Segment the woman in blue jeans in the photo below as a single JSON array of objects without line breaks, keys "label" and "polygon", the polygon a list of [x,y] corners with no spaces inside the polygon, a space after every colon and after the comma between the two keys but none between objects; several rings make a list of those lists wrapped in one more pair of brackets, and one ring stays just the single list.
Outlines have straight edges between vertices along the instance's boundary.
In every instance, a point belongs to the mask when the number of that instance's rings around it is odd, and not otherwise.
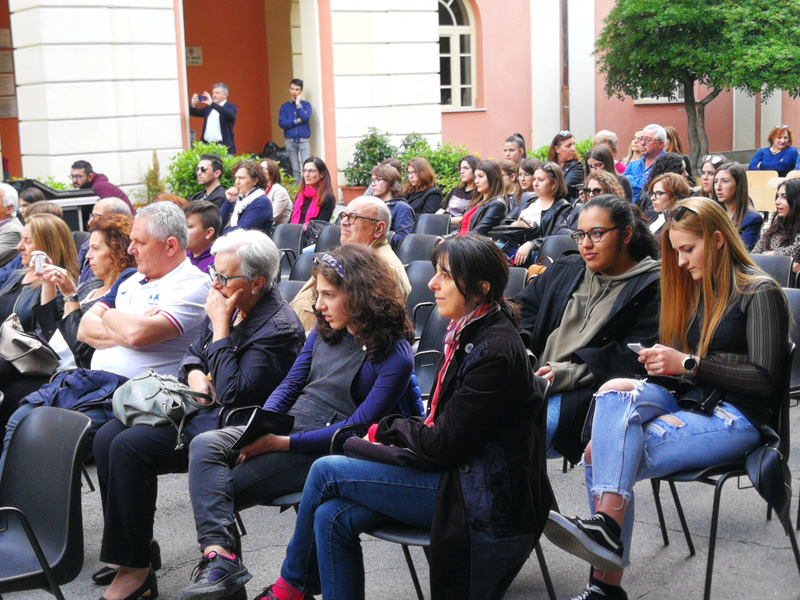
[{"label": "woman in blue jeans", "polygon": [[280,578],[257,597],[261,599],[298,600],[322,593],[324,600],[364,598],[364,566],[358,534],[383,524],[397,522],[431,529],[431,598],[501,598],[534,547],[553,499],[542,456],[544,441],[537,434],[536,418],[544,418],[540,380],[535,379],[518,332],[518,311],[501,297],[508,277],[508,263],[496,245],[482,236],[469,235],[447,239],[431,256],[437,272],[430,282],[440,314],[453,320],[445,337],[445,353],[437,374],[427,419],[390,416],[369,429],[368,440],[352,440],[344,447],[347,455],[381,455],[381,463],[340,456],[323,457],[313,465],[303,492],[294,535],[288,547]]},{"label": "woman in blue jeans", "polygon": [[770,422],[772,413],[780,408],[774,395],[786,357],[789,314],[786,298],[778,284],[754,266],[733,224],[719,204],[707,198],[691,198],[677,204],[667,220],[662,240],[662,297],[660,333],[662,343],[639,351],[649,376],[645,380],[615,379],[604,384],[597,393],[591,443],[585,454],[587,488],[595,515],[589,519],[567,518],[552,511],[544,532],[553,543],[593,564],[589,585],[577,598],[588,600],[628,598],[620,583],[628,560],[633,522],[633,485],[640,480],[739,461],[761,441],[759,427]]}]

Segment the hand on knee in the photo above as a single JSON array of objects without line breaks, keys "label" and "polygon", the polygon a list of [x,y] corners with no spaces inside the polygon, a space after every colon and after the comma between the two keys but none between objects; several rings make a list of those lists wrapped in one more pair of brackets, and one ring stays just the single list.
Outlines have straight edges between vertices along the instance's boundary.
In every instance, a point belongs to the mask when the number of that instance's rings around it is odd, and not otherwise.
[{"label": "hand on knee", "polygon": [[608,381],[599,388],[598,393],[608,391],[631,391],[635,389],[635,383],[632,379],[619,378]]}]

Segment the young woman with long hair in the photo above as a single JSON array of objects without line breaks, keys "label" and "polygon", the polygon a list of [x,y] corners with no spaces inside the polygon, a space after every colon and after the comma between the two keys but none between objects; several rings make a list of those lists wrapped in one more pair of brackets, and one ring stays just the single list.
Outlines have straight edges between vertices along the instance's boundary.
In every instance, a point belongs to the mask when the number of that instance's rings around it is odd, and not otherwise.
[{"label": "young woman with long hair", "polygon": [[304,225],[307,230],[310,220],[330,221],[336,202],[329,170],[322,159],[315,157],[310,157],[302,164],[302,179],[298,188],[298,193],[292,211],[291,223]]},{"label": "young woman with long hair", "polygon": [[611,151],[604,145],[599,145],[591,148],[587,153],[584,160],[585,174],[585,179],[588,179],[591,173],[597,171],[604,171],[616,176],[621,187],[624,195],[619,196],[631,202],[633,201],[633,194],[631,185],[629,181],[625,176],[618,173],[614,161]]},{"label": "young woman with long hair", "polygon": [[386,203],[391,215],[391,229],[394,233],[391,242],[392,248],[397,248],[404,238],[412,232],[415,219],[414,211],[405,200],[403,193],[403,186],[400,172],[395,167],[388,164],[381,164],[372,169],[371,187],[372,195]]},{"label": "young woman with long hair", "polygon": [[789,256],[793,259],[795,273],[800,269],[800,179],[789,179],[778,187],[776,198],[776,208],[770,227],[765,231],[752,251],[753,254],[760,254]]},{"label": "young woman with long hair", "polygon": [[723,164],[729,162],[723,155],[707,155],[703,157],[701,169],[701,184],[700,189],[697,195],[710,198],[714,198],[714,177],[718,168]]},{"label": "young woman with long hair", "polygon": [[475,176],[476,192],[467,207],[461,222],[458,235],[464,235],[473,231],[487,236],[490,230],[501,223],[508,210],[505,193],[502,170],[497,162],[490,160],[479,162],[475,169]]},{"label": "young woman with long hair", "polygon": [[436,211],[436,214],[442,214],[447,213],[451,215],[451,227],[454,228],[460,226],[461,220],[468,204],[474,196],[475,190],[474,171],[480,161],[475,155],[468,155],[461,159],[460,163],[459,172],[461,183],[450,191],[444,201],[443,207]]},{"label": "young woman with long hair", "polygon": [[761,442],[760,426],[769,423],[781,400],[775,394],[786,357],[789,321],[788,303],[778,283],[755,267],[732,221],[718,203],[706,198],[690,198],[679,203],[673,211],[662,238],[660,343],[638,352],[648,374],[648,379],[611,379],[597,393],[590,445],[585,454],[587,489],[591,492],[593,518],[567,518],[552,511],[545,532],[553,543],[593,564],[589,586],[579,598],[589,600],[628,598],[620,584],[629,553],[633,523],[632,490],[637,481],[720,464],[736,463]]},{"label": "young woman with long hair", "polygon": [[517,180],[521,190],[521,196],[514,208],[509,211],[505,218],[505,222],[510,224],[517,220],[522,211],[538,199],[534,187],[535,171],[541,168],[542,164],[538,159],[532,158],[522,160],[519,165],[517,176]]},{"label": "young woman with long hair", "polygon": [[574,200],[578,198],[578,186],[584,182],[584,171],[580,156],[575,147],[575,139],[573,134],[568,131],[560,131],[553,139],[548,150],[547,161],[555,163],[561,168],[568,190],[568,195],[570,199]]},{"label": "young woman with long hair", "polygon": [[764,219],[759,212],[755,211],[749,196],[747,176],[747,172],[742,165],[736,162],[730,162],[720,165],[714,177],[714,199],[723,204],[724,208],[740,235],[744,244],[748,251],[752,249],[759,238]]},{"label": "young woman with long hair", "polygon": [[387,264],[373,250],[360,244],[346,244],[319,257],[311,271],[316,280],[314,299],[317,322],[288,374],[267,399],[264,409],[294,415],[294,428],[290,435],[266,435],[239,450],[233,448],[245,427],[229,427],[201,434],[192,441],[189,451],[189,486],[202,555],[194,581],[181,596],[184,600],[229,597],[251,578],[240,557],[234,556],[235,538],[234,512],[302,489],[312,463],[321,456],[328,454],[333,434],[344,425],[359,424],[367,427],[392,413],[418,417],[423,414],[419,391],[413,380],[413,330],[404,310],[404,294]]},{"label": "young woman with long hair", "polygon": [[518,179],[518,175],[519,167],[511,161],[504,160],[499,162],[503,176],[503,180],[507,205],[510,211],[514,211],[520,204],[522,193],[522,189]]},{"label": "young woman with long hair", "polygon": [[[519,218],[512,225],[526,227],[538,227],[540,231],[537,237],[544,237],[556,234],[562,229],[572,213],[572,206],[567,199],[568,191],[562,171],[558,165],[552,162],[546,162],[534,173],[534,190],[538,197],[537,201],[531,204],[521,212]],[[518,266],[526,266],[532,262],[533,241],[528,241],[519,246],[513,262]]]},{"label": "young woman with long hair", "polygon": [[[359,534],[386,523],[399,522],[431,530],[430,576],[431,598],[501,598],[532,550],[542,526],[542,510],[550,506],[552,496],[534,422],[543,408],[541,381],[535,379],[518,331],[518,310],[502,297],[508,278],[508,263],[493,241],[474,234],[446,239],[431,256],[437,272],[428,284],[436,297],[437,311],[452,322],[444,339],[445,353],[435,380],[427,420],[389,416],[368,431],[369,441],[351,440],[344,448],[349,457],[360,448],[392,455],[402,454],[411,460],[387,464],[342,456],[325,457],[314,463],[306,483],[293,535],[278,580],[256,598],[278,600],[302,599],[321,594],[325,598],[364,599],[364,567]],[[480,521],[480,536],[469,532]]]},{"label": "young woman with long hair", "polygon": [[407,202],[414,210],[416,215],[425,214],[433,214],[442,207],[442,192],[435,184],[435,173],[429,162],[425,158],[417,157],[409,160],[406,167],[407,183],[405,190],[405,197]]}]

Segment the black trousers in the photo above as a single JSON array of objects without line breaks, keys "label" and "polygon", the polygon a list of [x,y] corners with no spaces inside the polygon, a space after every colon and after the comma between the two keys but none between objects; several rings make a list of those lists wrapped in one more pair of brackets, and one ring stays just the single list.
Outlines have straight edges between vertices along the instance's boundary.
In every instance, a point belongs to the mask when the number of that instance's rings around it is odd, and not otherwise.
[{"label": "black trousers", "polygon": [[0,390],[4,397],[0,409],[0,429],[4,428],[10,417],[17,409],[21,400],[30,394],[38,390],[51,379],[47,376],[31,376],[22,374],[10,363],[4,359],[0,358]]}]

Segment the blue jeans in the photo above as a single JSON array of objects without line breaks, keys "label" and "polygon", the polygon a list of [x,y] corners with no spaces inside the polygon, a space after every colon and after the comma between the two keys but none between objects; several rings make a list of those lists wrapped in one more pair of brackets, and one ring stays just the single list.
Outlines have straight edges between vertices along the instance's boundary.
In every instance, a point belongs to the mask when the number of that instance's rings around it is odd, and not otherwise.
[{"label": "blue jeans", "polygon": [[553,443],[559,420],[561,403],[561,395],[551,395],[548,402],[547,411],[546,447],[547,453],[547,459],[551,459],[560,458],[561,456],[553,447]]},{"label": "blue jeans", "polygon": [[[83,448],[84,452],[83,459],[84,461],[92,456],[92,446],[95,435],[100,428],[113,417],[101,406],[95,406],[81,412],[91,418],[92,423],[85,440]],[[36,407],[28,403],[24,403],[14,412],[7,423],[5,437],[3,441],[2,455],[0,455],[0,473],[1,473],[9,443],[14,430],[23,417]]]},{"label": "blue jeans", "polygon": [[310,143],[308,138],[302,139],[297,143],[291,139],[285,138],[285,147],[288,152],[296,184],[299,184],[302,173],[302,166],[304,162],[310,155]]},{"label": "blue jeans", "polygon": [[597,396],[592,432],[591,464],[587,464],[585,470],[590,506],[594,512],[594,498],[601,498],[604,492],[619,494],[627,504],[621,535],[625,550],[624,563],[628,562],[633,523],[633,487],[635,482],[687,470],[693,470],[740,460],[760,442],[760,432],[733,406],[723,401],[711,415],[681,410],[673,394],[660,386],[636,380],[634,390],[621,392],[615,391],[600,392]]},{"label": "blue jeans", "polygon": [[359,600],[365,597],[364,569],[359,534],[394,520],[422,528],[431,528],[440,474],[421,471],[413,468],[385,465],[338,456],[322,457],[314,463],[305,485],[293,536],[280,574],[289,584],[307,595],[321,595],[327,600]]}]

